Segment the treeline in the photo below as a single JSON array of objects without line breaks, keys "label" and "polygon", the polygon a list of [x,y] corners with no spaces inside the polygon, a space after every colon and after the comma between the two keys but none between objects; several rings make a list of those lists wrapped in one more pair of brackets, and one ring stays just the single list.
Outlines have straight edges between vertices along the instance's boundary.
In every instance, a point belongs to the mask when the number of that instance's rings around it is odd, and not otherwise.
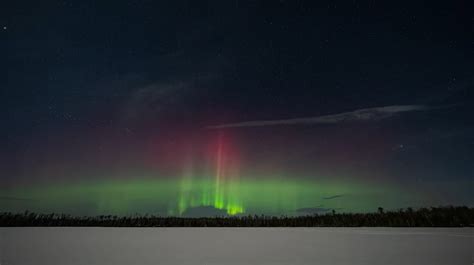
[{"label": "treeline", "polygon": [[474,226],[474,208],[448,206],[444,207],[421,208],[416,210],[409,208],[396,211],[385,211],[380,207],[377,212],[369,213],[339,213],[333,212],[322,215],[300,216],[262,216],[255,215],[232,217],[209,217],[197,218],[175,217],[164,217],[149,215],[122,216],[106,215],[91,217],[78,217],[62,214],[39,214],[27,212],[21,214],[9,213],[0,213],[0,226],[5,227],[42,226],[121,227],[463,227]]}]

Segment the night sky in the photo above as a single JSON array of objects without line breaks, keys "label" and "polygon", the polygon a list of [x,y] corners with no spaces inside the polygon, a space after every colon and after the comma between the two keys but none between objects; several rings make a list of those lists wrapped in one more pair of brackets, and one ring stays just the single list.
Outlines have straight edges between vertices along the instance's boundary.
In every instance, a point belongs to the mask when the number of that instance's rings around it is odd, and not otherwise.
[{"label": "night sky", "polygon": [[54,212],[85,215],[110,214],[152,214],[185,216],[258,214],[281,215],[324,213],[329,211],[358,212],[374,211],[379,207],[390,209],[452,205],[474,206],[474,96],[474,22],[472,1],[302,1],[131,1],[7,1],[0,8],[0,211],[22,212],[26,210],[45,213]]}]

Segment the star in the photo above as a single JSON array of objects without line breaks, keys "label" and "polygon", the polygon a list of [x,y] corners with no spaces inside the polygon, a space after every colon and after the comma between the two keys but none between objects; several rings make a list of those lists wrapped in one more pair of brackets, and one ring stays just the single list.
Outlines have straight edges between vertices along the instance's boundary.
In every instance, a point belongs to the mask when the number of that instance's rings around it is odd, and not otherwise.
[{"label": "star", "polygon": [[3,30],[7,30],[7,26],[3,26]]}]

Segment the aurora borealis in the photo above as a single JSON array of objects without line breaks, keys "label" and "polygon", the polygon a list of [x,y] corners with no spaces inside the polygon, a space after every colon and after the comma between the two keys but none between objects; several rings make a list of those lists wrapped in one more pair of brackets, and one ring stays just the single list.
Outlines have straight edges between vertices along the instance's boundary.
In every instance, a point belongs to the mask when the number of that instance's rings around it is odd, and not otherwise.
[{"label": "aurora borealis", "polygon": [[[88,183],[75,183],[71,185],[60,185],[47,187],[23,189],[14,191],[14,195],[29,196],[29,201],[21,201],[31,210],[63,211],[67,209],[74,214],[92,213],[91,209],[81,209],[81,205],[93,204],[96,208],[92,209],[93,214],[144,214],[148,213],[180,216],[193,207],[210,206],[223,211],[217,211],[213,213],[225,215],[252,214],[295,215],[300,213],[296,210],[308,205],[314,205],[315,202],[326,203],[327,207],[341,208],[342,203],[337,201],[329,202],[323,198],[337,191],[353,192],[348,197],[366,195],[367,197],[357,202],[346,200],[344,204],[355,211],[368,211],[377,206],[377,201],[385,196],[385,204],[395,207],[397,190],[393,188],[382,190],[378,187],[376,193],[373,186],[348,184],[301,181],[276,180],[260,181],[250,180],[239,183],[229,182],[221,188],[221,197],[215,196],[215,181],[196,180],[192,183],[188,181],[156,180],[145,179],[140,181],[123,181]],[[162,205],[152,202],[167,202]],[[41,202],[35,198],[42,198]]]},{"label": "aurora borealis", "polygon": [[219,1],[88,1],[23,5],[11,2],[2,7],[0,39],[1,68],[8,78],[0,80],[1,97],[0,130],[0,211],[106,215],[154,214],[164,216],[261,215],[297,215],[332,212],[369,212],[381,207],[389,209],[446,205],[474,205],[473,187],[474,125],[472,121],[474,81],[472,77],[472,37],[466,30],[472,22],[466,8],[453,3],[412,4],[409,10],[395,4],[370,1],[336,4],[331,1],[243,1]]},{"label": "aurora borealis", "polygon": [[[47,209],[51,212],[70,208],[74,214],[85,214],[84,209],[80,209],[81,205],[94,206],[93,212],[97,214],[102,213],[127,214],[139,213],[143,214],[150,212],[163,215],[182,215],[191,208],[205,206],[211,206],[216,209],[223,210],[221,214],[235,215],[240,214],[254,214],[263,213],[276,215],[281,214],[296,215],[298,209],[323,203],[328,207],[339,208],[343,205],[357,211],[367,211],[372,209],[382,200],[385,204],[395,207],[401,202],[397,202],[397,194],[401,193],[401,188],[391,187],[373,184],[357,184],[344,182],[314,181],[290,179],[282,177],[270,179],[258,180],[250,179],[217,181],[209,178],[197,176],[188,176],[180,180],[167,179],[159,180],[149,178],[133,181],[132,180],[91,182],[66,184],[43,187],[17,189],[3,195],[13,198],[14,196],[27,197],[28,201],[19,201],[32,209]],[[338,192],[342,192],[348,199],[326,199]],[[351,201],[355,197],[359,197],[359,201]]]},{"label": "aurora borealis", "polygon": [[313,167],[310,172],[317,176],[308,176],[286,173],[284,168],[264,169],[267,175],[250,171],[242,165],[249,163],[244,161],[229,133],[220,131],[211,133],[207,142],[200,138],[200,145],[193,146],[202,149],[190,152],[192,146],[173,147],[167,152],[181,152],[178,159],[170,153],[171,165],[166,166],[167,170],[160,173],[156,168],[151,169],[156,173],[140,173],[135,176],[131,173],[115,178],[104,176],[90,176],[86,181],[81,179],[48,181],[41,184],[31,185],[25,184],[2,190],[2,208],[11,211],[66,212],[71,214],[82,215],[116,214],[120,215],[141,214],[153,214],[166,216],[237,215],[259,214],[276,215],[294,215],[324,213],[333,210],[355,212],[371,211],[381,205],[388,208],[407,207],[413,205],[422,205],[434,201],[442,203],[443,199],[435,190],[426,188],[423,192],[417,191],[417,186],[403,186],[413,182],[404,183],[345,175],[341,172],[337,175],[319,172]]}]

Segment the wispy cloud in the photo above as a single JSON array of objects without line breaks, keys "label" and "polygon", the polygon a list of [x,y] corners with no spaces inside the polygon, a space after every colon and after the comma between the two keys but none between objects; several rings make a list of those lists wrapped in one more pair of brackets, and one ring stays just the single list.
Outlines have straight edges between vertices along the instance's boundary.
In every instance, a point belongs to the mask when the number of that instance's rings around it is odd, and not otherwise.
[{"label": "wispy cloud", "polygon": [[181,81],[175,81],[177,82],[161,83],[156,83],[134,89],[125,105],[123,115],[122,113],[122,118],[126,120],[139,120],[149,116],[155,116],[162,111],[170,108],[178,103],[179,96],[189,88],[189,84]]},{"label": "wispy cloud", "polygon": [[325,197],[322,198],[325,200],[330,200],[342,197],[344,196],[344,194],[340,194],[338,195],[331,196]]},{"label": "wispy cloud", "polygon": [[144,81],[130,81],[128,92],[124,98],[119,114],[120,120],[124,122],[141,122],[151,120],[155,121],[161,117],[165,117],[174,116],[195,110],[200,103],[198,98],[207,94],[201,88],[198,93],[196,88],[205,87],[211,87],[213,82],[219,79],[219,73],[211,71],[204,71],[194,74],[182,74],[168,80],[160,80],[144,84]]},{"label": "wispy cloud", "polygon": [[235,128],[233,127],[259,127],[264,126],[287,125],[321,124],[334,124],[346,122],[367,121],[378,121],[392,117],[398,114],[419,111],[427,111],[438,107],[432,107],[424,105],[395,105],[391,106],[387,106],[370,108],[359,109],[352,111],[328,115],[309,117],[285,119],[271,120],[260,120],[231,123],[208,126],[207,129]]}]

